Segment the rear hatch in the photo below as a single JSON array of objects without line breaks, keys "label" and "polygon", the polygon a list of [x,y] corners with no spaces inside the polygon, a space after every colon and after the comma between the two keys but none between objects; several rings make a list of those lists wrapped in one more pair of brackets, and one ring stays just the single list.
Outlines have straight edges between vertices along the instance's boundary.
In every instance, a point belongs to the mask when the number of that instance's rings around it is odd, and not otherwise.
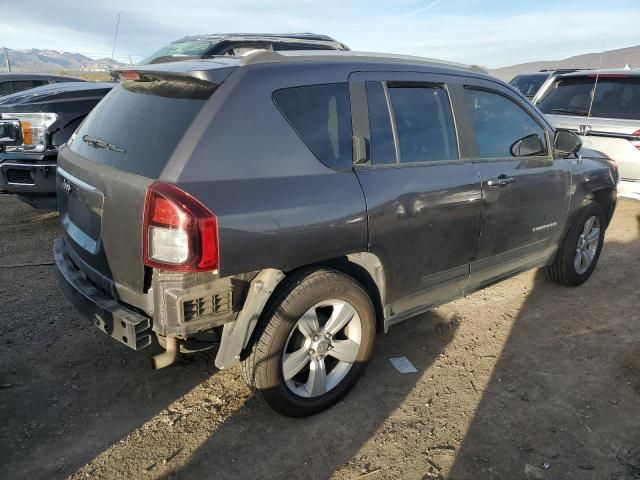
[{"label": "rear hatch", "polygon": [[621,73],[605,74],[588,73],[579,75],[575,74],[560,77],[546,95],[539,101],[538,106],[556,128],[566,128],[581,134],[584,146],[604,153],[619,164],[621,176],[625,178],[640,179],[640,76]]},{"label": "rear hatch", "polygon": [[218,85],[231,73],[229,65],[208,64],[207,68],[229,70],[213,74],[199,70],[190,70],[189,62],[184,62],[182,67],[165,71],[152,67],[137,71],[122,72],[123,81],[106,96],[88,116],[59,154],[57,184],[58,204],[65,242],[70,257],[92,282],[102,289],[130,304],[149,311],[149,306],[144,295],[148,289],[150,276],[146,273],[143,261],[142,231],[146,190],[161,174],[177,146]]}]

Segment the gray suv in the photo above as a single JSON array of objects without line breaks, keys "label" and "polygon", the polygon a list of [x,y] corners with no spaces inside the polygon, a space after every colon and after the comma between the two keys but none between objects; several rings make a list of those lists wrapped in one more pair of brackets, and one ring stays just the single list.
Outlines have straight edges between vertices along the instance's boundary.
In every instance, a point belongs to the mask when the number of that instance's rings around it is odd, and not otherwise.
[{"label": "gray suv", "polygon": [[312,415],[336,403],[356,383],[372,353],[375,334],[429,309],[534,267],[547,266],[552,279],[564,285],[580,285],[593,273],[616,202],[616,172],[606,158],[580,148],[579,138],[571,132],[554,129],[533,105],[507,84],[459,65],[423,59],[342,52],[268,52],[243,57],[169,63],[120,72],[122,82],[99,103],[60,152],[57,185],[63,237],[54,243],[54,255],[64,292],[102,330],[133,349],[145,348],[156,338],[166,351],[153,357],[154,368],[168,366],[182,353],[215,347],[215,364],[222,370],[241,363],[249,384],[275,410],[289,416]]}]

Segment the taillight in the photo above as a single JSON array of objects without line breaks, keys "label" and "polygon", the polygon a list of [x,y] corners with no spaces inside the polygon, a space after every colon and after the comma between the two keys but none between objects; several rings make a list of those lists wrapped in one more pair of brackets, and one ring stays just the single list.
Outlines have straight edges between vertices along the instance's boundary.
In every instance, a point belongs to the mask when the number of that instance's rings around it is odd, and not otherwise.
[{"label": "taillight", "polygon": [[631,135],[637,139],[633,140],[629,140],[631,141],[632,145],[634,145],[636,149],[640,150],[640,130],[638,130]]},{"label": "taillight", "polygon": [[145,204],[143,232],[143,252],[145,265],[165,270],[194,272],[216,270],[219,264],[217,218],[210,210],[189,194],[170,184],[155,181],[147,190]]}]

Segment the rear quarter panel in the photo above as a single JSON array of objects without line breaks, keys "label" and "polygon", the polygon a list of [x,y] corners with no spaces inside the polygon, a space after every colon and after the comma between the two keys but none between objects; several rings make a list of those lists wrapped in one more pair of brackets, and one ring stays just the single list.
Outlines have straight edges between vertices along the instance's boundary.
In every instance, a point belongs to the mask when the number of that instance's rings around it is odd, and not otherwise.
[{"label": "rear quarter panel", "polygon": [[174,183],[200,200],[217,215],[219,228],[220,276],[226,276],[270,267],[286,271],[334,257],[367,250],[366,204],[362,190],[353,171],[336,171],[322,164],[306,146],[274,104],[271,93],[281,88],[324,83],[347,82],[349,71],[342,65],[312,68],[296,65],[286,68],[267,65],[258,65],[238,70],[227,79],[200,113],[193,126],[178,147],[160,178]]}]

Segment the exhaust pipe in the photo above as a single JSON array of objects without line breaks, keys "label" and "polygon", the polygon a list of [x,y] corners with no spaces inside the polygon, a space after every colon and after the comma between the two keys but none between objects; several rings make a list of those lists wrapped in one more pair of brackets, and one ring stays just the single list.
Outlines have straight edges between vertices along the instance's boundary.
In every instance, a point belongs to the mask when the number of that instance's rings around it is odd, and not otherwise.
[{"label": "exhaust pipe", "polygon": [[159,354],[152,357],[152,369],[158,369],[166,367],[172,364],[177,360],[178,354],[178,342],[176,337],[166,337],[165,352]]}]

